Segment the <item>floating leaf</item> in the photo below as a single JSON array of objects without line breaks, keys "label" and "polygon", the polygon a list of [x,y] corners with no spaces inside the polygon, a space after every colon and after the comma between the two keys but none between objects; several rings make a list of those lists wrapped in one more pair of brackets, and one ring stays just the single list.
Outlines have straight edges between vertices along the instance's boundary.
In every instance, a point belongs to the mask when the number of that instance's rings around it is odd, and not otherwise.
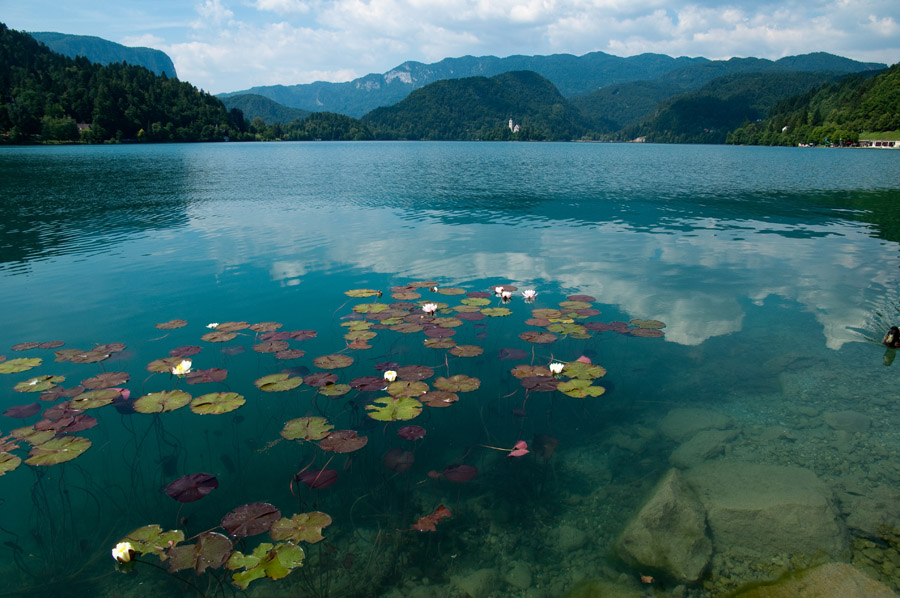
[{"label": "floating leaf", "polygon": [[566,298],[570,301],[585,302],[590,303],[596,301],[596,298],[589,295],[580,294],[576,295],[571,295]]},{"label": "floating leaf", "polygon": [[141,397],[135,401],[133,407],[135,411],[145,414],[173,411],[186,405],[191,401],[191,397],[187,392],[177,390],[152,393]]},{"label": "floating leaf", "polygon": [[436,291],[440,294],[450,296],[458,295],[462,295],[466,293],[465,289],[453,287],[441,287]]},{"label": "floating leaf", "polygon": [[407,322],[400,323],[390,326],[390,330],[395,332],[399,332],[405,334],[416,333],[422,331],[423,327],[419,324]]},{"label": "floating leaf", "polygon": [[381,291],[370,289],[354,289],[345,291],[345,295],[354,298],[361,298],[380,295]]},{"label": "floating leaf", "polygon": [[15,385],[14,390],[17,392],[42,392],[52,388],[66,379],[62,376],[45,375],[32,378],[28,380],[19,383]]},{"label": "floating leaf", "polygon": [[532,316],[535,318],[546,319],[550,320],[557,319],[562,317],[562,312],[558,310],[554,309],[532,309]]},{"label": "floating leaf", "polygon": [[658,329],[642,328],[630,329],[629,333],[633,336],[651,338],[658,338],[664,336],[663,331]]},{"label": "floating leaf", "polygon": [[400,397],[384,397],[376,399],[372,404],[365,406],[370,418],[380,421],[403,421],[410,420],[416,417],[421,413],[422,407],[422,403],[416,399],[408,396]]},{"label": "floating leaf", "polygon": [[549,377],[552,375],[550,371],[547,367],[543,366],[519,365],[510,370],[513,376],[520,379],[538,376]]},{"label": "floating leaf", "polygon": [[470,392],[476,390],[480,387],[480,379],[459,374],[448,378],[440,377],[435,380],[434,385],[436,389],[452,392]]},{"label": "floating leaf", "polygon": [[281,436],[289,440],[301,440],[314,441],[323,439],[327,436],[334,426],[328,423],[326,419],[322,417],[303,417],[288,421],[281,432]]},{"label": "floating leaf", "polygon": [[7,408],[2,414],[3,416],[12,418],[21,419],[30,417],[41,411],[41,405],[37,402],[36,402],[25,405],[18,405]]},{"label": "floating leaf", "polygon": [[429,389],[426,383],[420,381],[398,380],[391,383],[387,386],[386,392],[392,396],[397,397],[415,397],[426,393]]},{"label": "floating leaf", "polygon": [[424,404],[434,408],[439,408],[448,407],[459,400],[458,394],[446,391],[438,390],[436,391],[431,391],[419,397],[419,400]]},{"label": "floating leaf", "polygon": [[430,281],[418,281],[412,282],[407,285],[412,288],[431,288],[437,286],[437,282],[429,280]]},{"label": "floating leaf", "polygon": [[130,374],[123,372],[105,372],[95,376],[81,381],[81,383],[85,388],[93,390],[100,389],[105,389],[123,385],[130,380]]},{"label": "floating leaf", "polygon": [[354,358],[348,355],[338,354],[319,356],[312,361],[318,367],[324,369],[338,369],[348,367],[354,362]]},{"label": "floating leaf", "polygon": [[473,479],[477,476],[478,472],[477,468],[473,466],[464,464],[457,464],[446,467],[440,475],[451,481],[459,483],[464,483]]},{"label": "floating leaf", "polygon": [[256,502],[243,505],[233,510],[224,517],[221,522],[222,527],[233,537],[246,537],[256,535],[268,531],[274,522],[281,518],[281,512],[273,505],[263,502]]},{"label": "floating leaf", "polygon": [[591,307],[590,302],[575,301],[569,300],[558,303],[561,307],[567,310],[571,310],[586,309]]},{"label": "floating leaf", "polygon": [[58,438],[53,438],[31,449],[25,462],[30,465],[43,466],[54,465],[74,459],[84,453],[92,444],[89,439],[75,436],[67,436]]},{"label": "floating leaf", "polygon": [[423,343],[425,347],[435,349],[449,349],[457,345],[451,338],[444,338],[429,338]]},{"label": "floating leaf", "polygon": [[392,294],[391,297],[398,300],[409,301],[421,298],[421,294],[414,291],[399,291]]},{"label": "floating leaf", "polygon": [[356,390],[373,392],[381,390],[386,387],[387,382],[383,377],[373,376],[367,376],[361,377],[355,379],[350,382],[350,386]]},{"label": "floating leaf", "polygon": [[332,398],[342,396],[350,392],[351,388],[349,384],[330,384],[319,388],[319,394]]},{"label": "floating leaf", "polygon": [[318,511],[308,513],[296,514],[289,519],[283,518],[273,524],[269,531],[271,538],[276,541],[283,541],[316,543],[324,539],[322,529],[332,523],[331,516]]},{"label": "floating leaf", "polygon": [[226,567],[231,570],[242,568],[246,570],[233,574],[233,582],[244,591],[253,580],[265,577],[275,580],[283,578],[289,574],[294,568],[301,566],[306,554],[301,547],[288,543],[280,543],[274,546],[269,543],[263,543],[256,547],[251,555],[246,555],[236,550],[226,563]]},{"label": "floating leaf", "polygon": [[589,322],[584,325],[586,329],[596,332],[604,332],[608,331],[625,332],[627,331],[627,324],[623,322],[613,322],[609,323],[597,322]]},{"label": "floating leaf", "polygon": [[158,329],[166,330],[175,329],[183,327],[187,325],[187,321],[180,319],[175,319],[162,323],[158,323],[154,326]]},{"label": "floating leaf", "polygon": [[0,452],[0,476],[1,476],[17,468],[21,463],[21,458],[10,453],[6,452]]},{"label": "floating leaf", "polygon": [[208,369],[201,369],[193,371],[187,374],[186,383],[190,385],[205,383],[222,382],[227,376],[227,370],[220,368],[210,368]]},{"label": "floating leaf", "polygon": [[352,430],[340,430],[331,432],[323,439],[319,442],[319,446],[323,451],[338,453],[346,453],[353,452],[362,448],[367,444],[368,437],[359,437],[356,431]]},{"label": "floating leaf", "polygon": [[443,505],[440,505],[436,510],[429,515],[420,518],[415,523],[411,525],[411,529],[423,532],[429,531],[433,532],[436,531],[436,524],[443,519],[451,516],[452,514],[450,510]]},{"label": "floating leaf", "polygon": [[283,324],[276,322],[261,322],[249,326],[249,329],[255,332],[272,332],[281,328]]},{"label": "floating leaf", "polygon": [[274,355],[277,359],[282,360],[288,360],[301,358],[305,355],[305,351],[297,349],[286,349],[288,350],[277,351]]},{"label": "floating leaf", "polygon": [[426,434],[425,428],[415,425],[408,425],[400,428],[397,433],[402,438],[413,441],[424,438]]},{"label": "floating leaf", "polygon": [[195,398],[191,401],[190,406],[191,411],[199,415],[216,414],[221,414],[233,411],[246,403],[245,398],[240,394],[233,392],[216,392],[203,395]]},{"label": "floating leaf", "polygon": [[317,372],[304,378],[304,382],[308,385],[316,388],[320,388],[335,383],[338,378],[336,374],[328,372]]},{"label": "floating leaf", "polygon": [[469,306],[476,306],[481,307],[489,305],[491,302],[488,298],[472,297],[468,297],[468,298],[461,300],[461,304]]},{"label": "floating leaf", "polygon": [[300,330],[296,331],[292,331],[290,334],[290,338],[297,341],[308,340],[313,339],[317,337],[317,332],[314,330]]},{"label": "floating leaf", "polygon": [[40,366],[42,362],[42,358],[18,358],[0,363],[0,374],[8,374],[21,372],[29,370],[35,367]]},{"label": "floating leaf", "polygon": [[116,389],[103,389],[99,390],[86,391],[72,398],[68,404],[70,408],[82,411],[88,409],[99,408],[110,404],[120,396],[121,392]]},{"label": "floating leaf", "polygon": [[289,348],[289,344],[282,340],[268,340],[263,342],[253,345],[253,350],[262,353],[274,353],[285,350]]},{"label": "floating leaf", "polygon": [[39,431],[34,428],[34,426],[28,426],[10,431],[10,435],[24,442],[27,442],[33,446],[37,446],[46,442],[55,436],[55,432],[51,430]]},{"label": "floating leaf", "polygon": [[589,380],[595,379],[603,376],[607,373],[606,369],[601,366],[579,361],[573,361],[565,364],[563,373],[570,378]]},{"label": "floating leaf", "polygon": [[521,385],[529,390],[537,392],[550,392],[555,390],[559,382],[557,379],[551,376],[544,376],[540,375],[527,377],[521,379]]},{"label": "floating leaf", "polygon": [[359,304],[353,307],[352,310],[357,313],[366,314],[375,314],[379,313],[388,309],[388,306],[386,304],[378,303],[370,303],[366,304]]},{"label": "floating leaf", "polygon": [[293,377],[288,373],[279,373],[265,376],[256,380],[254,383],[259,389],[265,392],[281,392],[291,390],[300,386],[303,382],[303,378],[299,377]]},{"label": "floating leaf", "polygon": [[68,389],[59,386],[55,386],[41,394],[39,400],[48,402],[52,402],[62,398],[71,398],[83,392],[85,388],[79,385]]},{"label": "floating leaf", "polygon": [[396,369],[398,380],[405,381],[419,381],[427,379],[434,375],[434,370],[430,367],[418,365],[411,365],[402,367]]},{"label": "floating leaf", "polygon": [[558,337],[550,332],[530,331],[519,333],[519,338],[527,342],[538,344],[544,344],[556,341]]},{"label": "floating leaf", "polygon": [[219,330],[218,330],[204,334],[200,339],[207,342],[217,343],[226,342],[233,339],[238,335],[234,332]]},{"label": "floating leaf", "polygon": [[446,328],[438,326],[433,327],[425,329],[424,332],[425,335],[432,338],[439,338],[450,337],[455,335],[456,331],[451,328]]},{"label": "floating leaf", "polygon": [[559,383],[556,389],[568,396],[577,398],[596,397],[605,393],[605,388],[601,386],[592,386],[590,380],[584,379],[575,379]]},{"label": "floating leaf", "polygon": [[43,419],[35,424],[35,430],[44,431],[52,431],[57,434],[71,434],[91,428],[97,425],[98,421],[94,418],[88,415],[82,414],[83,415],[70,416],[57,419]]},{"label": "floating leaf", "polygon": [[206,531],[197,536],[197,542],[192,545],[179,545],[167,550],[167,556],[169,560],[169,572],[173,573],[184,569],[193,568],[198,575],[204,573],[207,568],[219,568],[229,559],[233,549],[233,545],[230,539],[222,534],[215,532]]},{"label": "floating leaf", "polygon": [[165,490],[166,494],[177,501],[184,503],[198,501],[218,487],[218,480],[214,475],[207,473],[195,473],[183,476],[168,484]]},{"label": "floating leaf", "polygon": [[36,342],[23,342],[12,346],[10,349],[17,352],[29,350],[39,347],[40,343]]},{"label": "floating leaf", "polygon": [[164,552],[172,546],[185,540],[184,533],[180,530],[175,530],[164,532],[159,525],[154,524],[141,527],[133,531],[123,538],[122,541],[126,541],[132,544],[132,548],[138,553],[142,555],[153,554],[165,559]]},{"label": "floating leaf", "polygon": [[335,470],[325,469],[319,469],[317,470],[311,470],[295,475],[295,480],[303,483],[311,489],[324,489],[330,487],[335,484],[338,478],[338,474]]},{"label": "floating leaf", "polygon": [[658,329],[665,328],[666,325],[662,322],[658,320],[652,320],[632,319],[630,322],[631,325],[641,328],[650,329]]},{"label": "floating leaf", "polygon": [[181,363],[182,359],[181,357],[168,357],[151,361],[146,367],[147,371],[158,373],[170,373],[174,367]]},{"label": "floating leaf", "polygon": [[373,331],[369,330],[354,330],[356,331],[351,331],[344,335],[344,339],[351,341],[367,341],[372,339],[376,337],[377,333]]},{"label": "floating leaf", "polygon": [[216,328],[216,331],[223,332],[235,332],[249,328],[249,323],[244,321],[239,322],[227,322],[219,324]]},{"label": "floating leaf", "polygon": [[501,317],[510,315],[513,312],[509,309],[504,307],[494,307],[492,308],[485,308],[481,310],[481,313],[487,316],[492,317]]},{"label": "floating leaf", "polygon": [[450,353],[456,356],[463,357],[475,357],[481,355],[484,351],[481,347],[474,345],[459,345],[450,349]]}]

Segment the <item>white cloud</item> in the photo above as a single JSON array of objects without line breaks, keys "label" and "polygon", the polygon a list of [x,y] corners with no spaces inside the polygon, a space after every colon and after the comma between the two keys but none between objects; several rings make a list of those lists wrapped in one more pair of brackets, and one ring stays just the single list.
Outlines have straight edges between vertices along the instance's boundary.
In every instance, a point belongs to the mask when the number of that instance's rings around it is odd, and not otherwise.
[{"label": "white cloud", "polygon": [[219,0],[203,0],[202,3],[196,6],[196,11],[200,18],[193,22],[192,26],[198,29],[216,26],[220,26],[230,21],[234,16],[233,12]]},{"label": "white cloud", "polygon": [[310,7],[308,3],[301,0],[256,0],[252,4],[257,10],[274,12],[280,15],[301,14],[306,14],[310,12]]},{"label": "white cloud", "polygon": [[119,40],[119,43],[126,46],[133,47],[146,47],[151,48],[163,46],[166,40],[156,35],[150,34],[144,34],[137,36],[128,36]]}]

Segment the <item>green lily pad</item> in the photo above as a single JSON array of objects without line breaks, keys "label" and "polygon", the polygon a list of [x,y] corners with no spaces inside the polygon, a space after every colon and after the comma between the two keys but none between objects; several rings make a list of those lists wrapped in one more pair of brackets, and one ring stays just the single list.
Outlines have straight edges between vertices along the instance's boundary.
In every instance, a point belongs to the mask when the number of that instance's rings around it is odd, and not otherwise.
[{"label": "green lily pad", "polygon": [[561,307],[567,310],[571,310],[586,309],[591,307],[591,303],[580,301],[573,301],[569,300],[558,303]]},{"label": "green lily pad", "polygon": [[390,326],[390,330],[404,334],[416,333],[422,331],[423,327],[417,324],[409,322],[404,322],[396,324]]},{"label": "green lily pad", "polygon": [[582,325],[573,323],[553,323],[546,327],[548,331],[562,334],[574,337],[587,336],[587,331]]},{"label": "green lily pad", "polygon": [[556,387],[559,391],[568,396],[576,398],[596,397],[605,393],[605,388],[601,386],[592,386],[590,380],[580,379],[574,379],[564,382],[560,382]]},{"label": "green lily pad", "polygon": [[323,439],[319,442],[319,448],[327,452],[334,452],[339,454],[353,452],[362,448],[367,444],[368,438],[364,436],[361,438],[355,430],[339,430],[329,433],[327,437]]},{"label": "green lily pad", "polygon": [[367,341],[372,339],[376,337],[377,333],[373,331],[369,330],[352,330],[345,334],[344,338],[350,341]]},{"label": "green lily pad", "polygon": [[366,320],[358,320],[354,321],[344,322],[340,325],[346,328],[350,331],[367,330],[371,328],[374,324],[374,322]]},{"label": "green lily pad", "polygon": [[417,399],[410,397],[384,397],[376,399],[372,404],[366,406],[369,417],[378,421],[403,421],[410,420],[418,416],[422,410],[422,403]]},{"label": "green lily pad", "polygon": [[414,291],[406,290],[408,291],[400,291],[392,293],[391,297],[398,300],[404,301],[408,301],[415,300],[421,298],[421,294]]},{"label": "green lily pad", "polygon": [[42,444],[53,438],[55,435],[55,430],[37,430],[32,426],[28,426],[26,427],[18,428],[11,431],[10,434],[17,439],[35,446]]},{"label": "green lily pad", "polygon": [[198,535],[196,544],[176,546],[168,550],[167,554],[169,561],[169,571],[173,573],[184,569],[193,568],[198,575],[204,573],[207,568],[219,568],[229,559],[233,549],[233,543],[228,537],[220,533],[207,531]]},{"label": "green lily pad", "polygon": [[218,330],[205,334],[201,338],[201,340],[214,343],[226,342],[234,339],[237,335],[235,332]]},{"label": "green lily pad", "polygon": [[632,319],[629,323],[633,325],[640,328],[651,329],[661,329],[667,327],[662,321],[654,320]]},{"label": "green lily pad", "polygon": [[440,337],[438,338],[429,338],[424,341],[423,345],[428,348],[435,349],[450,349],[456,346],[455,342],[452,338],[448,337]]},{"label": "green lily pad", "polygon": [[290,541],[294,543],[305,542],[313,544],[323,540],[322,529],[332,524],[332,518],[325,513],[314,511],[309,513],[295,514],[290,519],[283,518],[273,524],[269,531],[271,538],[276,541]]},{"label": "green lily pad", "polygon": [[0,374],[8,374],[21,372],[29,370],[35,367],[40,366],[42,362],[42,358],[18,358],[0,363]]},{"label": "green lily pad", "polygon": [[366,314],[376,314],[384,311],[388,309],[388,305],[380,303],[369,303],[367,304],[360,304],[353,307],[352,310],[357,313]]},{"label": "green lily pad", "polygon": [[260,353],[276,353],[288,349],[290,345],[286,342],[281,340],[268,340],[263,342],[253,345],[253,350]]},{"label": "green lily pad", "polygon": [[324,417],[303,417],[287,421],[281,432],[281,436],[289,440],[300,440],[315,441],[320,440],[326,437],[334,427]]},{"label": "green lily pad", "polygon": [[191,397],[187,392],[177,390],[152,393],[141,397],[134,402],[133,407],[135,411],[146,414],[172,411],[180,408],[186,405],[191,401]]},{"label": "green lily pad", "polygon": [[69,401],[69,406],[74,409],[83,410],[102,407],[110,404],[120,396],[120,391],[113,389],[102,389],[82,392],[74,397]]},{"label": "green lily pad", "polygon": [[4,474],[17,468],[21,463],[21,458],[8,452],[0,452],[0,476],[4,475]]},{"label": "green lily pad", "polygon": [[348,367],[354,362],[354,358],[348,355],[338,354],[319,356],[312,361],[318,367],[324,369],[338,369]]},{"label": "green lily pad", "polygon": [[558,310],[546,308],[540,308],[532,310],[532,316],[535,318],[552,320],[561,318],[563,313]]},{"label": "green lily pad", "polygon": [[345,291],[345,295],[354,298],[363,298],[373,296],[377,296],[381,294],[381,291],[370,289],[354,289]]},{"label": "green lily pad", "polygon": [[437,290],[439,294],[450,296],[457,295],[461,295],[466,293],[465,289],[453,287],[442,287]]},{"label": "green lily pad", "polygon": [[179,530],[173,530],[164,532],[158,524],[152,524],[136,529],[123,538],[121,541],[131,543],[133,549],[140,555],[154,554],[164,560],[166,559],[165,553],[170,547],[184,541],[185,537],[183,531]]},{"label": "green lily pad", "polygon": [[32,378],[28,380],[19,383],[15,385],[14,390],[17,392],[42,392],[54,387],[59,383],[65,381],[65,377],[61,376],[44,375]]},{"label": "green lily pad", "polygon": [[510,370],[513,376],[520,379],[537,376],[546,376],[548,377],[552,375],[549,369],[544,366],[518,365]]},{"label": "green lily pad", "polygon": [[24,463],[31,465],[44,466],[54,465],[74,459],[84,453],[92,444],[89,439],[75,436],[67,436],[58,438],[53,438],[39,445],[33,447]]},{"label": "green lily pad", "polygon": [[527,331],[519,334],[519,338],[527,342],[538,344],[544,344],[556,341],[558,337],[550,332],[532,331]]},{"label": "green lily pad", "polygon": [[475,357],[481,355],[485,351],[481,347],[474,345],[458,345],[452,348],[451,348],[449,352],[454,355],[460,357]]},{"label": "green lily pad", "polygon": [[253,324],[249,326],[249,329],[255,332],[272,332],[277,330],[281,328],[284,324],[277,322],[269,321],[267,322],[262,322]]},{"label": "green lily pad", "polygon": [[472,297],[468,297],[461,300],[461,304],[469,306],[475,306],[482,307],[490,304],[491,302],[488,298]]},{"label": "green lily pad", "polygon": [[190,404],[190,408],[192,412],[202,415],[211,414],[221,414],[230,412],[242,406],[246,401],[242,395],[234,392],[214,392],[197,397],[192,400]]},{"label": "green lily pad", "polygon": [[165,358],[157,359],[150,362],[146,367],[147,371],[158,373],[170,373],[174,367],[181,363],[183,357],[167,357]]},{"label": "green lily pad", "polygon": [[229,570],[245,569],[232,575],[233,583],[245,591],[253,580],[265,577],[275,580],[286,577],[294,569],[301,566],[306,555],[301,547],[288,543],[280,543],[274,546],[270,543],[262,543],[256,547],[250,556],[236,550],[225,564]]},{"label": "green lily pad", "polygon": [[449,378],[440,377],[435,380],[434,387],[440,390],[451,392],[470,392],[476,390],[480,387],[480,379],[463,375],[456,375]]},{"label": "green lily pad", "polygon": [[570,378],[586,380],[590,380],[602,377],[608,372],[602,366],[576,361],[565,363],[564,374]]},{"label": "green lily pad", "polygon": [[386,389],[387,393],[395,397],[415,397],[425,393],[430,389],[426,383],[416,380],[398,380],[389,384]]},{"label": "green lily pad", "polygon": [[86,388],[92,390],[112,388],[121,386],[130,380],[130,375],[125,372],[105,372],[93,377],[83,380],[81,384]]},{"label": "green lily pad", "polygon": [[300,386],[303,382],[303,378],[298,376],[292,377],[287,373],[272,374],[258,379],[253,383],[261,390],[267,392],[281,392],[291,390]]},{"label": "green lily pad", "polygon": [[319,388],[319,394],[332,398],[342,396],[350,392],[351,388],[348,384],[331,384]]},{"label": "green lily pad", "polygon": [[494,307],[492,308],[485,308],[481,309],[481,313],[487,316],[492,317],[501,317],[510,315],[513,312],[509,309],[504,307]]}]

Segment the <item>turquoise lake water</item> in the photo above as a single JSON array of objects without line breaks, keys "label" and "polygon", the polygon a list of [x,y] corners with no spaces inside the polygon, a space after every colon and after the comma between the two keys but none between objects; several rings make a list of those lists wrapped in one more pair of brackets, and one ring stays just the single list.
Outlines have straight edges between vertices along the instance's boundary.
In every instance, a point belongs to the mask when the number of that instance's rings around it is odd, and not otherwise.
[{"label": "turquoise lake water", "polygon": [[[822,546],[780,549],[776,529],[773,553],[739,557],[712,526],[713,554],[699,581],[687,581],[630,563],[617,552],[615,541],[667,471],[719,460],[808,470],[819,480],[847,544],[842,559],[897,589],[896,576],[860,556],[860,538],[889,550],[876,525],[900,525],[900,418],[897,364],[879,341],[900,316],[900,151],[584,144],[421,143],[273,143],[145,146],[0,148],[0,369],[13,360],[40,358],[26,371],[0,374],[0,437],[9,435],[4,459],[24,462],[0,477],[0,596],[67,596],[235,595],[229,569],[168,574],[158,556],[143,555],[131,575],[117,571],[109,550],[132,531],[150,523],[191,536],[220,528],[222,517],[243,504],[265,502],[286,516],[319,511],[332,517],[319,543],[304,543],[306,563],[282,579],[252,581],[249,596],[524,596],[607,595],[584,584],[617,584],[619,595],[716,596],[821,561]],[[187,406],[159,414],[133,413],[118,403],[84,410],[98,425],[58,438],[87,438],[91,446],[78,458],[54,465],[24,463],[37,452],[23,430],[68,398],[28,391],[52,375],[65,390],[105,372],[123,372],[130,399],[177,389],[195,398],[212,392],[238,392],[247,402],[231,412],[200,415]],[[404,366],[427,366],[423,381],[431,392],[459,374],[469,383],[446,408],[423,406],[415,419],[379,422],[368,415],[388,393],[339,387]],[[551,388],[527,390],[512,368],[575,362],[580,356],[603,368],[581,378],[603,395],[578,399]],[[340,454],[280,435],[287,420],[323,416],[335,430],[352,430],[368,440],[360,449]],[[225,369],[226,379],[209,383],[148,371],[148,364],[190,345],[193,370]],[[203,340],[210,323],[281,323],[280,331],[311,331],[282,340],[294,353],[277,356],[264,343],[272,326],[241,327],[225,342]],[[164,492],[172,481],[194,472],[215,475],[219,486],[196,502],[177,502]],[[308,381],[292,390],[264,393],[253,381],[285,371]],[[108,345],[98,361],[73,364],[53,352]],[[333,469],[338,480],[328,488],[308,488],[294,474]],[[442,504],[452,512],[430,533],[410,529]],[[685,458],[698,430],[728,433]],[[384,466],[391,450],[415,461],[403,472]],[[353,358],[350,366],[331,369],[313,359],[330,355]],[[233,541],[246,554],[270,537],[260,534]],[[397,436],[406,424],[425,428],[418,441]],[[519,458],[491,448],[509,449],[526,441],[531,452]],[[454,482],[460,464],[477,468],[474,479]],[[528,332],[552,334],[552,343],[529,343]],[[381,296],[348,297],[353,289],[381,290]],[[422,302],[438,303],[436,320],[421,311]],[[547,384],[571,381],[574,365]],[[494,293],[496,286],[513,289],[508,303]],[[526,288],[538,291],[533,304],[521,297]],[[186,325],[158,328],[176,318]]]}]

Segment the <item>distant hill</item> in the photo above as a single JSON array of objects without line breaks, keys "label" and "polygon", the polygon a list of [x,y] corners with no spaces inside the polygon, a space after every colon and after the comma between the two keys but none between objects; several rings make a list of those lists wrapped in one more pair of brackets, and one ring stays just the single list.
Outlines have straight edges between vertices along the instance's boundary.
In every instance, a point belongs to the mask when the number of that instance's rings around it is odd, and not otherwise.
[{"label": "distant hill", "polygon": [[307,118],[312,112],[284,106],[268,98],[255,94],[241,94],[220,98],[228,110],[237,109],[241,110],[245,118],[252,121],[255,117],[261,118],[268,124],[285,124]]},{"label": "distant hill", "polygon": [[129,47],[97,37],[65,34],[52,32],[29,32],[30,35],[53,51],[72,58],[82,55],[92,62],[99,64],[106,65],[118,62],[126,62],[130,65],[142,66],[158,75],[166,74],[169,78],[176,78],[177,74],[173,63],[169,56],[162,51],[144,47]]},{"label": "distant hill", "polygon": [[312,111],[327,111],[359,117],[378,107],[393,105],[415,90],[439,80],[465,78],[475,76],[491,77],[505,72],[527,70],[538,73],[553,83],[563,96],[570,98],[587,94],[608,86],[637,81],[659,81],[674,94],[695,89],[717,77],[738,72],[774,70],[791,71],[816,71],[823,70],[845,73],[884,68],[883,64],[863,63],[824,53],[784,58],[777,61],[753,58],[712,61],[705,58],[672,57],[658,54],[645,54],[624,58],[600,52],[594,52],[579,56],[561,54],[542,56],[513,56],[502,58],[493,56],[448,58],[433,64],[406,62],[383,74],[370,74],[352,81],[340,83],[318,82],[308,84],[264,86],[219,95],[220,98],[246,93],[260,94],[286,106]]},{"label": "distant hill", "polygon": [[[475,77],[437,81],[415,91],[397,105],[375,109],[362,118],[362,122],[379,138],[446,140],[569,140],[581,137],[587,130],[580,113],[562,96],[549,80],[531,71],[514,71],[489,78]],[[517,133],[509,129],[510,118],[520,127]]]},{"label": "distant hill", "polygon": [[679,143],[724,143],[728,133],[745,122],[754,122],[765,117],[773,106],[778,102],[835,80],[838,76],[831,73],[785,72],[756,72],[727,75],[714,79],[698,90],[675,96],[660,103],[651,116],[638,125],[626,129],[623,134],[626,139],[644,137],[650,142]]},{"label": "distant hill", "polygon": [[858,141],[862,133],[900,132],[900,62],[876,75],[866,74],[853,75],[793,97],[781,101],[772,108],[767,118],[759,122],[749,122],[733,131],[728,137],[727,142],[738,144],[782,145],[841,143]]}]

